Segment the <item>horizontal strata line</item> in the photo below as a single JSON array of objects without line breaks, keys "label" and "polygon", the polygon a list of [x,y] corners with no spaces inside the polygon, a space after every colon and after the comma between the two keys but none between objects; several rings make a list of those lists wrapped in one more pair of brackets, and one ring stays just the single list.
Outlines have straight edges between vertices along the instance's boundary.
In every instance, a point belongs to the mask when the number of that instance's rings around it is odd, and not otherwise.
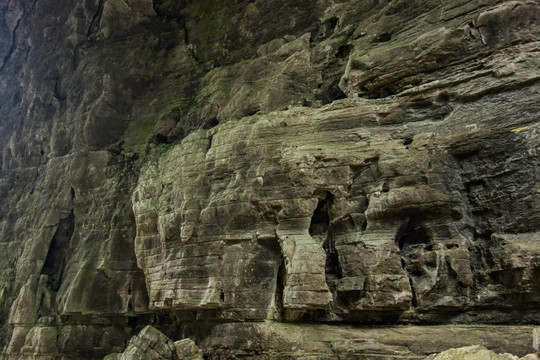
[{"label": "horizontal strata line", "polygon": [[[167,261],[158,262],[153,266],[149,266],[144,268],[146,272],[150,275],[151,274],[162,274],[167,273],[167,269],[163,269],[164,266],[173,268],[174,269],[178,269],[184,267],[194,268],[196,269],[198,268],[211,270],[215,270],[218,268],[223,266],[221,260],[219,263],[215,263],[216,260],[220,260],[222,259],[210,258],[206,258],[204,259],[212,262],[195,263],[183,265],[177,265],[171,264]],[[185,258],[189,260],[191,258]]]},{"label": "horizontal strata line", "polygon": [[467,6],[469,2],[468,2],[464,4],[460,4],[450,8],[446,9],[442,8],[441,19],[444,21],[451,21],[469,14],[477,12],[479,16],[482,12],[482,10],[487,9],[491,9],[494,7],[488,4],[478,4],[481,6],[473,6],[472,9],[460,12],[454,16],[447,18],[443,17],[444,11],[445,9],[449,12],[458,8]]},{"label": "horizontal strata line", "polygon": [[482,91],[472,94],[468,95],[464,95],[458,96],[458,99],[466,103],[474,101],[484,97],[484,96],[491,95],[501,94],[522,89],[529,86],[534,84],[540,81],[540,76],[536,76],[530,78],[522,79],[522,81],[518,81],[511,83],[498,84],[498,85],[493,87],[489,87]]}]

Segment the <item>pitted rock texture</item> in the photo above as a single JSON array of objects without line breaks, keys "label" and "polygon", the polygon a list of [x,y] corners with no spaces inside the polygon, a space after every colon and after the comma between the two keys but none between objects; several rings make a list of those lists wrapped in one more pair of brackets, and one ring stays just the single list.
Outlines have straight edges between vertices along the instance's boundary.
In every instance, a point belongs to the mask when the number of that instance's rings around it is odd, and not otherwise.
[{"label": "pitted rock texture", "polygon": [[[394,356],[382,343],[378,355],[357,344],[367,338],[352,331],[344,343],[329,351],[318,327],[323,322],[355,324],[534,324],[540,322],[540,170],[539,162],[540,130],[540,4],[534,0],[369,1],[347,0],[299,2],[251,0],[152,1],[92,0],[81,2],[42,0],[0,0],[0,308],[2,356],[10,360],[42,357],[98,359],[112,353],[123,353],[130,339],[151,324],[173,342],[190,336],[207,357],[289,355],[294,346],[277,346],[274,333],[286,334],[284,321],[303,330],[306,347],[294,356]],[[455,335],[454,347],[484,343]],[[239,331],[238,339],[221,338],[226,327]],[[430,352],[410,351],[409,358],[425,358]],[[501,347],[497,352],[519,353]]]}]

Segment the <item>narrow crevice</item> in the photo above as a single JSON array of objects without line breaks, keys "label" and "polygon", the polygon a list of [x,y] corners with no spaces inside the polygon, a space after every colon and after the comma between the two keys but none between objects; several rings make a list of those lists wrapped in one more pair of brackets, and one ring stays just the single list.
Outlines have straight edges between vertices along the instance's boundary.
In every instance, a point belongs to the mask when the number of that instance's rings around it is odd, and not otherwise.
[{"label": "narrow crevice", "polygon": [[[5,66],[15,51],[16,47],[16,34],[21,22],[25,16],[24,12],[18,20],[17,20],[16,24],[13,29],[12,34],[12,39],[10,48],[4,58],[3,64],[0,67],[0,72],[2,72]],[[34,11],[37,0],[34,0],[34,1],[28,13],[28,15],[32,13]],[[10,6],[8,5],[12,2],[9,2],[7,6]]]},{"label": "narrow crevice", "polygon": [[327,234],[330,222],[329,213],[329,209],[333,202],[334,196],[333,194],[327,191],[324,199],[320,199],[311,219],[309,230],[309,234],[312,236],[321,235]]},{"label": "narrow crevice", "polygon": [[47,283],[51,291],[58,291],[60,287],[66,263],[66,253],[72,236],[74,232],[74,213],[73,211],[65,218],[60,220],[57,230],[51,241],[45,262],[42,269],[41,273],[49,276]]},{"label": "narrow crevice", "polygon": [[170,21],[173,21],[179,23],[184,22],[180,14],[183,8],[187,5],[185,0],[177,0],[173,1],[165,0],[152,0],[152,7],[157,17]]},{"label": "narrow crevice", "polygon": [[53,96],[60,102],[61,102],[65,101],[67,97],[62,88],[62,82],[59,76],[56,76],[55,79],[55,83],[54,87]]},{"label": "narrow crevice", "polygon": [[189,34],[185,20],[182,19],[180,22],[180,25],[182,29],[184,32],[184,41],[185,45],[190,45]]},{"label": "narrow crevice", "polygon": [[152,142],[156,144],[169,144],[171,143],[166,135],[161,134],[157,133],[159,134],[155,134],[152,139]]},{"label": "narrow crevice", "polygon": [[411,302],[411,306],[414,308],[418,307],[418,302],[416,293],[413,280],[412,279],[410,276],[408,276],[411,290],[411,295],[412,297]]},{"label": "narrow crevice", "polygon": [[276,284],[275,297],[274,301],[276,314],[279,320],[283,315],[283,305],[284,287],[286,282],[285,278],[286,274],[286,270],[284,261],[282,261],[278,269],[276,280]]},{"label": "narrow crevice", "polygon": [[341,274],[339,266],[339,259],[337,251],[336,252],[334,241],[329,239],[323,246],[326,253],[325,268],[325,276],[326,282],[331,292],[337,291],[337,287],[338,279],[341,278]]},{"label": "narrow crevice", "polygon": [[95,14],[94,14],[86,33],[85,39],[76,44],[73,50],[73,54],[71,58],[71,64],[72,70],[76,69],[79,59],[79,54],[81,49],[85,46],[89,44],[94,39],[92,35],[94,35],[99,29],[101,19],[103,12],[105,0],[100,0]]},{"label": "narrow crevice", "polygon": [[420,244],[425,244],[430,242],[430,238],[428,233],[421,221],[418,219],[411,217],[401,231],[398,231],[396,238],[396,243],[401,251],[406,251],[408,247],[413,245]]},{"label": "narrow crevice", "polygon": [[213,117],[212,119],[206,120],[202,127],[204,130],[208,130],[213,128],[220,124],[216,117]]},{"label": "narrow crevice", "polygon": [[525,88],[534,85],[540,81],[540,76],[536,76],[536,77],[525,79],[522,81],[516,81],[510,84],[504,83],[500,85],[487,88],[483,90],[476,93],[469,93],[458,96],[456,100],[462,103],[468,103],[479,100],[486,96],[491,95],[495,95],[524,89]]},{"label": "narrow crevice", "polygon": [[334,240],[330,226],[330,209],[334,200],[334,196],[331,192],[327,191],[324,199],[319,199],[317,207],[313,213],[309,229],[309,234],[321,243],[322,247],[326,254],[325,265],[325,277],[327,285],[332,292],[335,292],[337,288],[337,283],[340,276],[338,254],[335,248]]},{"label": "narrow crevice", "polygon": [[412,298],[411,303],[412,307],[418,307],[418,301],[413,279],[423,276],[422,271],[410,259],[418,255],[418,245],[424,245],[431,242],[431,238],[422,221],[415,217],[411,217],[397,232],[395,240],[398,247],[401,253],[401,265],[409,280]]},{"label": "narrow crevice", "polygon": [[347,97],[345,93],[341,89],[339,86],[339,78],[334,79],[330,79],[324,82],[321,86],[317,98],[321,101],[322,105],[330,104],[336,100],[343,99]]},{"label": "narrow crevice", "polygon": [[392,39],[392,35],[390,33],[386,33],[386,32],[379,35],[373,40],[372,39],[371,44],[376,44],[390,41]]},{"label": "narrow crevice", "polygon": [[99,0],[98,8],[92,19],[90,24],[87,30],[86,37],[87,41],[91,40],[92,35],[96,33],[99,29],[100,24],[103,13],[104,8],[105,0]]},{"label": "narrow crevice", "polygon": [[16,47],[16,42],[15,44],[16,38],[16,32],[22,20],[23,16],[17,20],[17,22],[12,33],[12,37],[11,46],[6,55],[4,58],[2,66],[0,67],[0,71],[2,71],[14,52]]},{"label": "narrow crevice", "polygon": [[408,278],[410,286],[411,294],[411,306],[415,309],[418,305],[418,303],[415,288],[413,279],[411,275],[407,269],[407,264],[405,259],[402,255],[401,258],[401,265]]},{"label": "narrow crevice", "polygon": [[328,38],[333,34],[334,34],[336,28],[339,21],[339,19],[335,17],[332,17],[321,24],[321,25],[318,32],[315,36],[313,40],[317,42],[319,42]]},{"label": "narrow crevice", "polygon": [[152,3],[152,7],[156,16],[160,17],[159,5],[156,0],[153,0]]},{"label": "narrow crevice", "polygon": [[213,141],[213,135],[210,135],[208,138],[208,142],[206,152],[207,152],[211,149]]},{"label": "narrow crevice", "polygon": [[79,55],[80,49],[88,43],[87,39],[82,41],[76,44],[73,50],[73,54],[71,58],[71,66],[72,70],[75,70],[77,67],[79,59]]},{"label": "narrow crevice", "polygon": [[366,231],[367,229],[368,224],[367,219],[366,220],[364,216],[364,219],[362,220],[364,220],[361,225],[361,229],[362,231]]},{"label": "narrow crevice", "polygon": [[335,55],[336,58],[347,58],[350,54],[352,50],[352,46],[347,44],[343,45],[341,45],[338,49]]},{"label": "narrow crevice", "polygon": [[225,301],[225,294],[223,290],[220,290],[220,302],[224,303]]}]

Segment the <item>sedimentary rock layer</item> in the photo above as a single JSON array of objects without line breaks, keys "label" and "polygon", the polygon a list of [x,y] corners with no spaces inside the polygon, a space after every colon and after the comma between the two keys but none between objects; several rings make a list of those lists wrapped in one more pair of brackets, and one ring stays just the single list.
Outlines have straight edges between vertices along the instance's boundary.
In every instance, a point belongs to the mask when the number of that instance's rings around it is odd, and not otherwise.
[{"label": "sedimentary rock layer", "polygon": [[[359,0],[292,2],[276,0],[237,1],[92,0],[76,3],[65,0],[0,0],[0,309],[5,359],[44,357],[100,358],[112,352],[123,353],[128,340],[150,323],[174,342],[190,336],[207,356],[288,354],[290,347],[276,345],[273,333],[285,334],[289,325],[324,344],[324,324],[528,324],[540,322],[540,173],[539,169],[540,123],[540,5],[534,0],[371,1]],[[366,338],[353,331],[339,352],[355,357],[377,357],[355,342]],[[474,337],[458,335],[450,347],[469,345]],[[445,349],[437,347],[425,352],[403,352],[404,356],[425,356]],[[237,343],[222,336],[227,329],[239,332]],[[520,353],[503,342],[497,351]],[[524,328],[510,328],[517,340]],[[311,355],[332,354],[321,347]]]}]

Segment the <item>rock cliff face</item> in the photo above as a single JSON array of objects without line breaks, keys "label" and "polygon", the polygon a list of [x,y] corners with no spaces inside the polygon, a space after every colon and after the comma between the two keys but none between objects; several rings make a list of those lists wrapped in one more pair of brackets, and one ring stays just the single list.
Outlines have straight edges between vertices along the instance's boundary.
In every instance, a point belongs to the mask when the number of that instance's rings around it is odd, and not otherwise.
[{"label": "rock cliff face", "polygon": [[[149,323],[160,330],[171,343],[190,336],[208,358],[222,357],[421,358],[444,349],[480,343],[495,351],[529,353],[529,324],[540,322],[540,121],[540,4],[535,0],[506,1],[502,0],[344,0],[299,2],[275,0],[84,0],[0,0],[0,305],[4,359],[63,358],[99,359],[110,353],[136,352],[141,336],[130,339]],[[412,327],[368,331],[358,325],[373,324],[508,324],[504,327]]]}]

